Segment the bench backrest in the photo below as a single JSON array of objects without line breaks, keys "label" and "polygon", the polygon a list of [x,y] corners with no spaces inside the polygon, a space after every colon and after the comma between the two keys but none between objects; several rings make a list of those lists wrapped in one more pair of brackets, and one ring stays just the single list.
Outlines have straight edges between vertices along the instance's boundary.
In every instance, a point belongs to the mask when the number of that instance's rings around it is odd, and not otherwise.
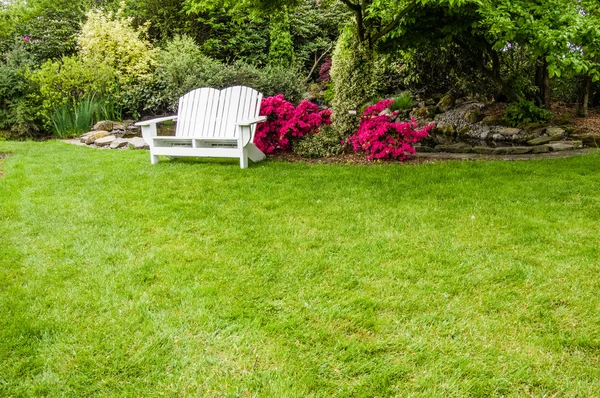
[{"label": "bench backrest", "polygon": [[[238,130],[235,125],[236,122],[247,120],[259,116],[262,94],[252,88],[241,86],[235,86],[220,90],[209,88],[202,88],[196,89],[186,94],[179,99],[178,118],[176,129],[176,136],[185,137],[211,137],[237,138]],[[252,134],[256,125],[252,125]]]}]

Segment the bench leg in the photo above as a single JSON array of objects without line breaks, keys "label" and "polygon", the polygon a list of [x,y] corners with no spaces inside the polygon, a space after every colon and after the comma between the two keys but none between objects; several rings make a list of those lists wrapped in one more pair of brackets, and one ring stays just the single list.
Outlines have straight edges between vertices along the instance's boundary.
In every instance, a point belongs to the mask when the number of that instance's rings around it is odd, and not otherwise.
[{"label": "bench leg", "polygon": [[159,161],[159,157],[160,156],[151,154],[151,164],[153,165],[158,163]]},{"label": "bench leg", "polygon": [[248,154],[246,149],[244,147],[241,152],[240,162],[240,166],[243,170],[244,169],[248,167]]}]

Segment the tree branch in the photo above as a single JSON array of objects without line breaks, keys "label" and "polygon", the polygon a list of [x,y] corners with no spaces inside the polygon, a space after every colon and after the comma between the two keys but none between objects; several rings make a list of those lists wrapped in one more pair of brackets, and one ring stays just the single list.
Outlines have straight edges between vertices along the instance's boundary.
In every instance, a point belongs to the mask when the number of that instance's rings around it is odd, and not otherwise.
[{"label": "tree branch", "polygon": [[[305,80],[305,83],[308,83],[314,71],[318,64],[325,55],[332,49],[333,45],[332,43],[319,57],[320,58],[316,59],[310,71]],[[316,52],[315,54],[315,59],[316,57]]]},{"label": "tree branch", "polygon": [[339,0],[344,4],[351,10],[356,14],[357,26],[357,31],[359,40],[361,43],[365,41],[364,27],[362,11],[361,5],[353,3],[349,0]]},{"label": "tree branch", "polygon": [[386,27],[381,30],[375,35],[372,38],[372,42],[374,43],[388,34],[397,28],[403,18],[409,13],[415,9],[417,5],[415,0],[413,0],[407,7],[403,9],[399,15],[394,17],[393,21],[389,23]]}]

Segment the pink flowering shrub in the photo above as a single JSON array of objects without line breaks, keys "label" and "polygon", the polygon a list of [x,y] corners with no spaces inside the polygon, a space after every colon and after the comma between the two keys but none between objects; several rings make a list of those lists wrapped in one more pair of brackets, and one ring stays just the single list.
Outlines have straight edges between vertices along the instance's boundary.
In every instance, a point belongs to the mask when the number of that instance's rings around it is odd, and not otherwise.
[{"label": "pink flowering shrub", "polygon": [[316,105],[308,101],[303,101],[296,107],[291,103],[285,100],[284,94],[271,97],[263,98],[261,104],[260,116],[267,116],[267,120],[257,125],[254,141],[255,145],[262,151],[267,154],[277,151],[287,151],[291,149],[292,141],[312,133],[317,133],[322,125],[327,125],[331,123],[330,117],[332,112],[328,110],[319,111]]},{"label": "pink flowering shrub", "polygon": [[354,151],[365,150],[367,154],[367,159],[371,160],[376,159],[394,159],[403,160],[407,159],[410,155],[416,153],[413,144],[428,135],[429,131],[433,128],[432,124],[428,125],[421,129],[417,129],[417,125],[414,118],[407,122],[395,122],[398,112],[392,112],[381,114],[385,109],[389,109],[393,103],[393,99],[385,99],[372,106],[367,107],[361,119],[357,133],[348,139],[348,143],[351,144]]}]

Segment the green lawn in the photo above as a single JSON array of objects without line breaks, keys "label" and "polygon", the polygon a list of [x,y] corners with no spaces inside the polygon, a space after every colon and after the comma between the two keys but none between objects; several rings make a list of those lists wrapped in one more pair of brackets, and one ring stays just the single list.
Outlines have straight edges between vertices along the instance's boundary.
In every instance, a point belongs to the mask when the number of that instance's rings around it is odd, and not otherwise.
[{"label": "green lawn", "polygon": [[600,396],[600,154],[565,159],[515,162],[454,162],[419,165],[352,166],[291,164],[269,161],[241,170],[237,161],[165,161],[151,167],[148,152],[99,150],[56,142],[36,143],[0,142],[0,151],[14,154],[0,161],[0,321],[0,396],[84,396],[371,397],[378,396],[445,397],[483,396],[585,397]]}]

